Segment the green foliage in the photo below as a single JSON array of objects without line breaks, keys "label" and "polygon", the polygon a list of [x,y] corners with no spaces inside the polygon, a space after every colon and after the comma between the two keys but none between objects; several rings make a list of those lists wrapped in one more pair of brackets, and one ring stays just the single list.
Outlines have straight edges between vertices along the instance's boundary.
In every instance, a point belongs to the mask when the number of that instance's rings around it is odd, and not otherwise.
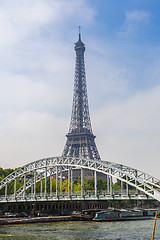
[{"label": "green foliage", "polygon": [[[94,178],[89,178],[91,179],[85,179],[84,182],[84,190],[87,191],[94,191],[95,186],[95,182]],[[97,190],[107,190],[107,180],[103,180],[99,177],[97,177]],[[9,169],[11,168],[6,169],[0,168],[0,181],[4,178],[10,174],[14,171],[18,169]],[[52,192],[55,192],[56,190],[56,180],[57,179],[48,177],[47,180],[47,192],[50,192],[50,181],[52,181]],[[77,177],[73,179],[73,191],[81,191],[81,179]],[[12,182],[8,184],[7,189],[8,194],[13,194],[14,192],[14,181],[12,181]],[[64,192],[68,192],[68,179],[64,179],[62,185],[62,191]],[[118,180],[113,184],[113,190],[117,190],[121,189],[121,182],[122,181]],[[23,186],[24,182],[24,181],[23,177],[22,179],[17,179],[17,189],[18,189]],[[36,187],[36,192],[39,193],[41,192],[41,182],[37,182]],[[43,178],[42,183],[42,191],[44,192],[45,185],[45,181]],[[0,195],[4,195],[5,194],[5,190],[4,188],[0,190]],[[34,172],[32,172],[27,176],[31,178],[34,177]],[[59,179],[58,185],[58,189],[60,192],[60,181]],[[29,189],[27,189],[27,193],[31,193],[31,188]],[[123,183],[123,187],[125,190],[125,183]],[[129,190],[130,189],[133,187],[129,186]]]},{"label": "green foliage", "polygon": [[[3,179],[14,171],[14,169],[9,169],[11,168],[6,169],[0,168],[0,181],[3,180]],[[13,193],[14,185],[14,183],[12,182],[8,184],[8,193],[11,194]],[[5,191],[5,189],[4,188],[0,190],[0,195],[4,195]]]},{"label": "green foliage", "polygon": [[4,178],[10,174],[15,170],[13,169],[9,169],[11,168],[6,169],[0,168],[0,181]]},{"label": "green foliage", "polygon": [[[113,190],[120,190],[121,188],[121,182],[118,178],[116,183],[115,181],[115,184],[113,186]],[[123,186],[124,186],[124,185],[123,184]]]}]

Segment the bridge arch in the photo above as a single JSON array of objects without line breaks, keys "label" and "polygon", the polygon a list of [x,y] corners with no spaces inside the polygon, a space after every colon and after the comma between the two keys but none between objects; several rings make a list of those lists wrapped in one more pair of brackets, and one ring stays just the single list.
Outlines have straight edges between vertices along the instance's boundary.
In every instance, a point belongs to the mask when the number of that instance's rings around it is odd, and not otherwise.
[{"label": "bridge arch", "polygon": [[[117,179],[126,184],[127,197],[129,197],[129,192],[128,186],[134,187],[137,191],[136,195],[137,199],[141,192],[145,197],[147,196],[160,201],[160,180],[148,174],[136,169],[120,164],[114,163],[114,162],[94,160],[89,159],[66,157],[52,157],[35,161],[25,165],[21,167],[3,179],[0,183],[0,190],[5,188],[5,195],[0,197],[0,202],[11,201],[35,201],[48,199],[47,192],[47,178],[55,176],[56,180],[56,192],[49,195],[52,200],[61,199],[62,195],[62,180],[63,172],[68,172],[68,194],[65,199],[104,199],[125,199],[124,194],[119,195],[119,198],[114,194],[112,188],[113,178]],[[84,188],[84,171],[85,169],[94,171],[95,187],[95,191],[93,196],[86,198]],[[103,195],[101,198],[98,194],[97,187],[97,171],[106,175],[109,183],[108,193]],[[81,191],[80,196],[73,196],[73,174],[72,174],[75,169],[80,169],[81,173]],[[44,181],[44,193],[37,197],[36,188],[36,184],[41,181],[41,191],[42,189],[42,181]],[[7,191],[7,187],[10,182],[14,182],[14,193],[12,196],[8,196]],[[17,189],[17,179],[21,179],[24,185]],[[32,187],[33,191],[32,193],[29,198],[25,192]],[[60,192],[58,189],[58,180],[60,177]],[[134,196],[130,196],[131,199],[135,197]],[[49,188],[52,189],[51,183]]]}]

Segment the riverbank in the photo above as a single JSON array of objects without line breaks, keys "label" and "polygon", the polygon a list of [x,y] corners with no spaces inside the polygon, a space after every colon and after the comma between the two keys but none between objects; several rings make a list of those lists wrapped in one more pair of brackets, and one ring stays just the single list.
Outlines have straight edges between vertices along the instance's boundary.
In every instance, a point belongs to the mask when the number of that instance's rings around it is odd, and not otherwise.
[{"label": "riverbank", "polygon": [[93,218],[93,216],[92,216],[81,214],[78,215],[62,216],[56,216],[34,217],[30,217],[13,218],[0,218],[0,225],[20,224],[37,223],[57,222],[72,221],[91,221]]},{"label": "riverbank", "polygon": [[132,209],[128,210],[120,209],[108,209],[101,211],[103,210],[100,211],[96,209],[88,209],[90,210],[85,210],[81,213],[77,212],[73,212],[72,215],[67,215],[61,216],[63,215],[45,216],[26,216],[12,217],[13,214],[2,218],[0,218],[0,225],[20,224],[35,223],[43,223],[54,222],[75,221],[98,221],[96,222],[105,221],[123,221],[144,220],[148,220],[152,218],[158,213],[158,215],[160,214],[159,210],[155,209],[146,209],[140,210]]},{"label": "riverbank", "polygon": [[70,216],[48,216],[46,217],[29,217],[23,218],[25,217],[21,218],[1,218],[0,221],[0,225],[19,224],[36,223],[40,223],[55,222],[70,221],[74,221],[75,219],[74,217]]}]

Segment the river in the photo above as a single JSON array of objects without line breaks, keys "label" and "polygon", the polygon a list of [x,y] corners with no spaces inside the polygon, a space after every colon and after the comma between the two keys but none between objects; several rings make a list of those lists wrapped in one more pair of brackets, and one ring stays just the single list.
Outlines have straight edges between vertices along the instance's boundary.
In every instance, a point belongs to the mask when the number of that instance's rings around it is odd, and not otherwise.
[{"label": "river", "polygon": [[[0,239],[5,240],[3,239],[10,240],[100,240],[106,240],[104,239],[113,240],[152,240],[152,233],[154,220],[145,220],[141,221],[116,222],[59,222],[55,223],[35,224],[16,225],[0,226]],[[155,240],[160,240],[160,223],[157,219],[157,225],[156,229]]]}]

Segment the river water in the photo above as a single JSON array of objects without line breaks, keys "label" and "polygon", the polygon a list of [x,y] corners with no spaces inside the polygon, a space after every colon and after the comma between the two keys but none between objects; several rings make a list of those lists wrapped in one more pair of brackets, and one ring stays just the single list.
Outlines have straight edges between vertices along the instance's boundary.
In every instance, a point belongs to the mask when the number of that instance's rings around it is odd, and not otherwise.
[{"label": "river water", "polygon": [[[104,239],[113,240],[152,240],[152,233],[154,220],[144,220],[142,221],[115,222],[67,222],[49,223],[41,224],[43,223],[35,224],[18,225],[2,226],[0,228],[0,239],[13,240],[100,240],[106,240]],[[157,219],[157,223],[155,236],[155,240],[160,240],[160,223]]]}]

